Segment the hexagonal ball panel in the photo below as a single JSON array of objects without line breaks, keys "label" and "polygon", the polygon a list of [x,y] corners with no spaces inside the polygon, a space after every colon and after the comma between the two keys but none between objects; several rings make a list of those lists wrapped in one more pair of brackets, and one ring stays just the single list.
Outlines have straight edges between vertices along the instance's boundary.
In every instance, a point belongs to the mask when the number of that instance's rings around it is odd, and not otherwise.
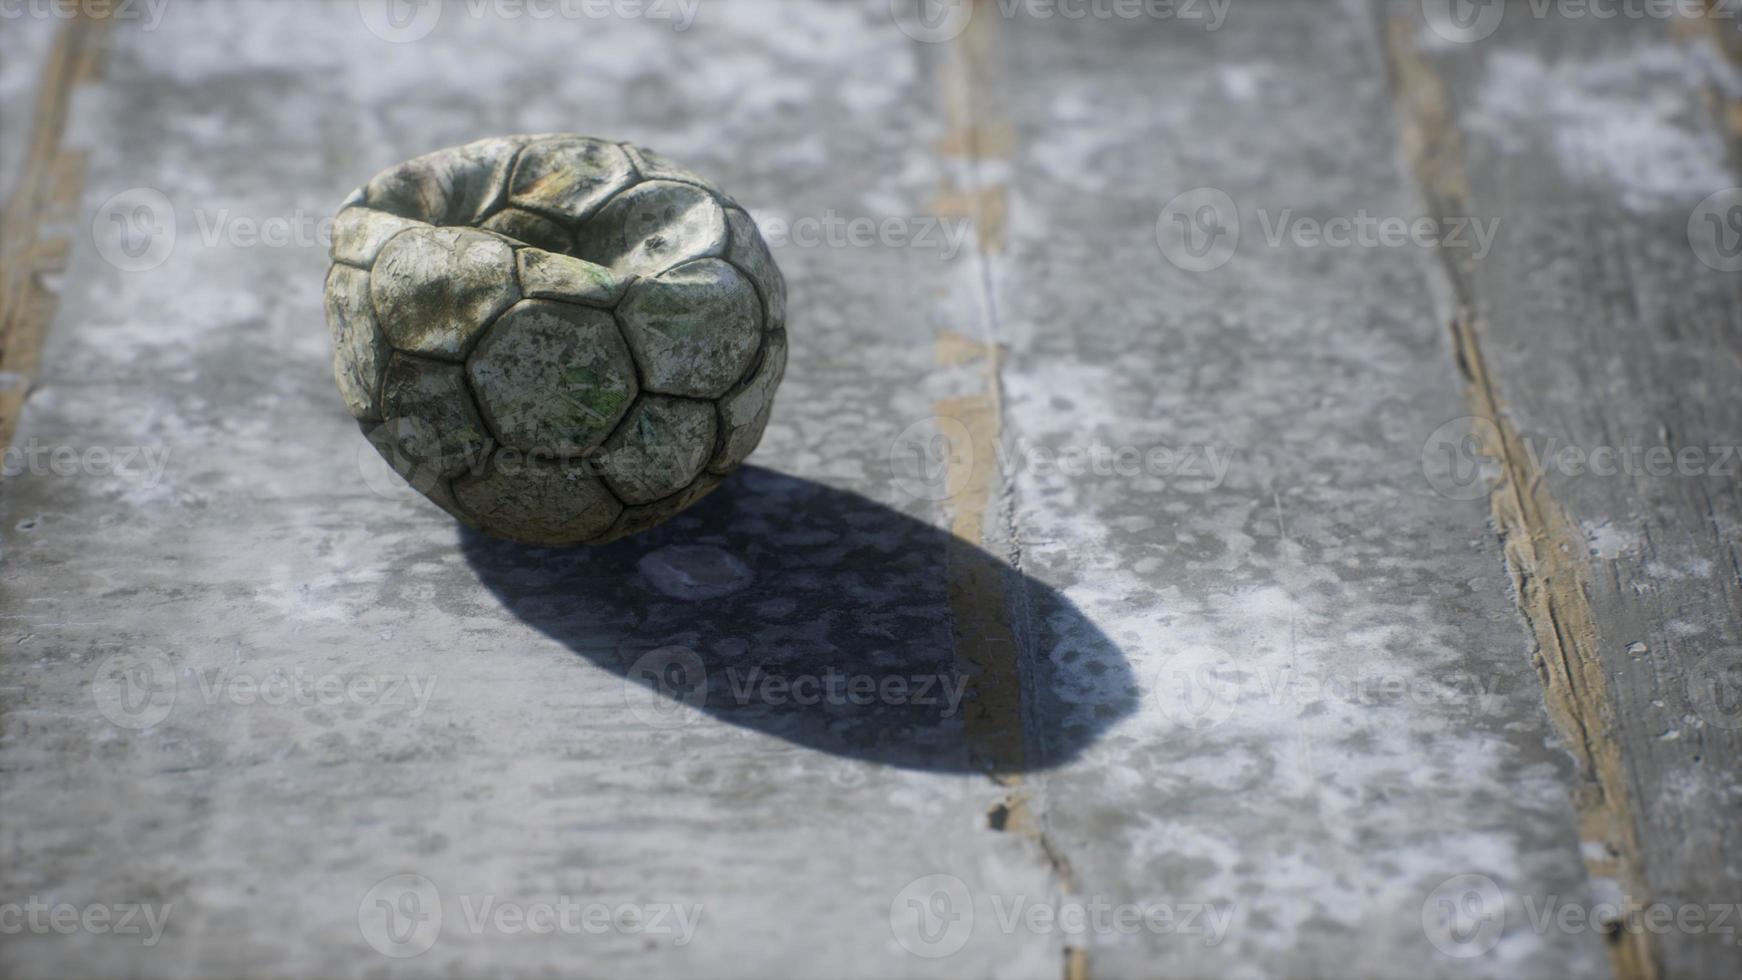
[{"label": "hexagonal ball panel", "polygon": [[521,450],[555,456],[579,455],[600,445],[628,411],[637,393],[635,367],[609,312],[559,302],[529,298],[516,305],[499,319],[469,360],[467,370],[485,416],[506,444]]},{"label": "hexagonal ball panel", "polygon": [[613,526],[593,543],[603,543],[650,529],[689,507],[719,487],[723,479],[717,476],[705,475],[699,478],[681,493],[650,504],[626,506]]},{"label": "hexagonal ball panel", "polygon": [[495,213],[481,225],[482,229],[493,231],[537,248],[558,253],[565,253],[573,246],[572,236],[562,225],[551,219],[527,210],[509,207]]},{"label": "hexagonal ball panel", "polygon": [[448,477],[480,465],[491,443],[467,388],[463,367],[395,352],[388,366],[382,394],[382,412],[387,420],[412,420],[400,431],[399,447],[412,461]]},{"label": "hexagonal ball panel", "polygon": [[734,208],[727,211],[730,241],[725,258],[752,279],[763,302],[766,329],[776,331],[784,329],[786,310],[786,284],[757,227],[746,212]]},{"label": "hexagonal ball panel", "polygon": [[518,207],[545,212],[568,222],[582,221],[614,194],[626,187],[635,179],[634,169],[627,155],[617,145],[590,138],[561,138],[532,142],[522,151],[514,171],[509,200]]},{"label": "hexagonal ball panel", "polygon": [[702,177],[647,149],[570,134],[538,134],[481,141],[421,156],[381,172],[345,201],[335,222],[326,300],[338,387],[369,440],[409,484],[455,517],[499,536],[544,546],[606,541],[651,528],[707,495],[753,450],[766,425],[786,357],[784,281],[749,214]]},{"label": "hexagonal ball panel", "polygon": [[628,285],[628,280],[618,278],[607,268],[569,256],[533,248],[525,248],[517,252],[521,288],[526,297],[552,299],[609,309],[616,305]]},{"label": "hexagonal ball panel", "polygon": [[496,235],[462,228],[416,226],[397,235],[387,243],[376,260],[370,276],[372,305],[389,342],[398,350],[449,360],[461,360],[473,337],[519,298],[513,248]]},{"label": "hexagonal ball panel", "polygon": [[664,181],[645,181],[616,196],[578,231],[575,250],[576,256],[607,267],[622,276],[654,276],[689,260],[723,255],[727,242],[726,212],[710,193],[693,185]]},{"label": "hexagonal ball panel", "polygon": [[452,492],[460,507],[471,519],[493,533],[530,544],[569,545],[595,540],[611,528],[624,508],[591,472],[587,462],[564,463],[510,453],[498,454],[487,473],[465,475],[453,481]]},{"label": "hexagonal ball panel", "polygon": [[617,497],[630,505],[650,503],[683,491],[701,471],[713,451],[715,436],[715,413],[711,403],[649,394],[641,399],[625,421],[607,441],[599,458],[600,473]]},{"label": "hexagonal ball panel", "polygon": [[368,272],[335,263],[329,272],[325,293],[326,316],[335,349],[334,368],[337,384],[351,414],[358,420],[376,420],[380,418],[379,391],[389,352],[388,346],[375,321],[370,301]]},{"label": "hexagonal ball panel", "polygon": [[762,318],[757,293],[748,280],[731,265],[718,259],[701,259],[635,284],[618,308],[619,319],[648,389],[657,393],[712,399],[725,393],[747,372],[759,346]]},{"label": "hexagonal ball panel", "polygon": [[473,225],[501,199],[506,184],[509,166],[521,144],[514,138],[491,138],[424,155],[385,170],[370,181],[365,191],[370,208],[437,225]]},{"label": "hexagonal ball panel", "polygon": [[754,451],[760,440],[772,410],[775,391],[783,375],[786,361],[786,340],[784,332],[767,336],[761,363],[750,379],[718,402],[722,438],[709,465],[710,470],[719,473],[730,472]]}]

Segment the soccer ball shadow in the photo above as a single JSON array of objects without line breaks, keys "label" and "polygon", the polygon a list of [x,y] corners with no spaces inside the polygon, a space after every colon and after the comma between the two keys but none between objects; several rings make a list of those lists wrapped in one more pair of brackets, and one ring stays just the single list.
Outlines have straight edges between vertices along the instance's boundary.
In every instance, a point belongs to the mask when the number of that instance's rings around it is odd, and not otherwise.
[{"label": "soccer ball shadow", "polygon": [[[525,622],[624,680],[626,721],[655,730],[728,724],[829,754],[911,769],[944,772],[1035,772],[1069,763],[1135,708],[1138,688],[1123,652],[1066,598],[1043,583],[939,529],[861,495],[749,465],[704,500],[652,531],[597,548],[559,549],[521,545],[462,528],[462,551],[484,585]],[[986,611],[1003,609],[1003,624],[987,624]],[[1020,692],[995,680],[1020,677]],[[970,620],[967,639],[957,639],[961,620]],[[963,579],[972,579],[974,595],[963,596]]]}]

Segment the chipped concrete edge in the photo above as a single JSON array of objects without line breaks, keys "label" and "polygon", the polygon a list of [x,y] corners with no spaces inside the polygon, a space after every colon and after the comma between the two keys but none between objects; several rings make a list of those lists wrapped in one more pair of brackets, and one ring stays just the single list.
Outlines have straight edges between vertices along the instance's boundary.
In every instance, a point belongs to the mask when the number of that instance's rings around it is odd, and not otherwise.
[{"label": "chipped concrete edge", "polygon": [[[1583,562],[1583,537],[1541,479],[1534,478],[1522,440],[1510,420],[1482,349],[1483,319],[1476,293],[1473,257],[1441,250],[1440,254],[1455,308],[1449,324],[1456,361],[1465,383],[1465,399],[1472,416],[1489,424],[1478,427],[1484,454],[1499,463],[1501,477],[1490,493],[1491,514],[1513,586],[1515,601],[1535,641],[1534,659],[1548,717],[1579,768],[1573,803],[1588,875],[1615,880],[1641,905],[1650,899],[1624,753],[1612,727],[1612,701],[1600,658],[1598,633]],[[1460,140],[1445,82],[1414,41],[1415,24],[1382,12],[1379,25],[1390,72],[1403,155],[1432,212],[1444,214],[1472,214]],[[1611,934],[1608,948],[1615,975],[1622,980],[1657,980],[1660,960],[1655,935],[1633,922]]]},{"label": "chipped concrete edge", "polygon": [[58,297],[44,280],[64,270],[72,245],[70,237],[55,230],[79,213],[83,190],[86,154],[63,145],[74,89],[100,75],[104,22],[81,17],[68,20],[60,26],[39,75],[28,142],[17,183],[0,214],[0,446],[9,447],[16,432],[27,393],[39,367],[43,338],[58,306]]}]

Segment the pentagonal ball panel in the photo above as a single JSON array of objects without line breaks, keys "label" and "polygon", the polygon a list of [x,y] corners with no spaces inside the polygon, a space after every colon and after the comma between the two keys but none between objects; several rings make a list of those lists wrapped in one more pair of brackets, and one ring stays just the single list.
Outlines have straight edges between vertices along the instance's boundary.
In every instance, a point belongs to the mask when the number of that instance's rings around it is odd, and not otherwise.
[{"label": "pentagonal ball panel", "polygon": [[657,393],[714,399],[729,390],[747,371],[759,347],[762,317],[757,292],[736,268],[719,259],[702,259],[632,285],[617,312],[648,389]]},{"label": "pentagonal ball panel", "polygon": [[514,273],[514,250],[499,236],[463,228],[418,226],[398,234],[387,243],[376,260],[370,276],[373,307],[390,344],[401,351],[451,360],[460,360],[476,334],[520,297]]},{"label": "pentagonal ball panel", "polygon": [[471,356],[467,369],[485,415],[507,446],[557,458],[582,454],[603,442],[629,409],[637,393],[634,363],[609,312],[560,302],[532,299],[522,301],[501,317]]},{"label": "pentagonal ball panel", "polygon": [[325,305],[335,348],[335,376],[345,403],[371,442],[410,485],[456,517],[492,534],[545,546],[607,541],[653,527],[708,494],[753,450],[765,426],[785,361],[785,285],[750,215],[696,173],[642,148],[570,134],[541,134],[486,140],[419,157],[384,171],[344,201],[335,222]]}]

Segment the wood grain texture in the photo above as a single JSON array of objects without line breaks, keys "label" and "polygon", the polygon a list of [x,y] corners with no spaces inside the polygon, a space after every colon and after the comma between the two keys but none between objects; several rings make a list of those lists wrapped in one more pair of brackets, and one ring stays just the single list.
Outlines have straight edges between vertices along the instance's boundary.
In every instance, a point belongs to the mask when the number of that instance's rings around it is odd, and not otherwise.
[{"label": "wood grain texture", "polygon": [[[103,83],[64,99],[85,58],[72,40],[49,62],[49,117],[92,144],[81,193],[65,151],[43,151],[30,209],[66,220],[131,187],[165,195],[179,236],[155,269],[118,269],[85,234],[33,252],[29,281],[66,251],[71,275],[29,397],[29,434],[47,447],[148,449],[159,471],[23,472],[0,491],[0,901],[43,895],[78,904],[151,902],[172,910],[160,945],[93,934],[6,936],[6,976],[835,976],[1108,980],[1169,976],[1732,977],[1736,948],[1718,935],[1538,923],[1542,908],[1591,910],[1618,896],[1704,906],[1735,901],[1738,733],[1723,651],[1738,646],[1736,478],[1565,472],[1546,447],[1736,445],[1737,285],[1690,253],[1689,213],[1732,175],[1727,72],[1705,25],[1509,19],[1474,44],[1434,35],[1416,2],[1237,3],[1213,24],[1178,15],[1055,17],[990,0],[952,37],[919,41],[883,3],[747,0],[704,5],[686,30],[649,19],[535,19],[455,0],[424,37],[391,39],[354,3],[186,0],[149,31],[118,23]],[[753,464],[668,526],[601,550],[531,552],[475,537],[374,469],[333,385],[321,313],[324,241],[268,246],[237,235],[238,223],[329,216],[355,184],[393,161],[491,134],[561,130],[629,140],[686,160],[769,225],[891,218],[929,242],[769,239],[790,287],[790,369]],[[973,684],[959,711],[925,715],[898,704],[800,706],[737,690],[751,668],[791,676],[921,674]],[[576,937],[468,925],[480,901],[520,907],[560,898],[702,909],[691,943],[617,929]],[[1291,229],[1355,216],[1501,219],[1493,250],[1298,243]],[[393,959],[364,930],[375,887],[409,872],[440,890],[443,931],[425,953]],[[1436,434],[1450,423],[1486,436],[1500,487],[1448,494]],[[248,691],[289,678],[402,683],[397,697],[273,704]],[[172,704],[155,724],[117,712],[115,683],[166,665]],[[712,681],[698,707],[636,666],[677,649],[702,660]],[[899,465],[898,451],[944,427],[944,439],[935,486]],[[1138,912],[1138,928],[1044,926],[1026,915]],[[1204,269],[1180,229],[1233,247]],[[1473,879],[1494,887],[1493,906],[1453,887]]]},{"label": "wood grain texture", "polygon": [[30,116],[25,120],[7,120],[12,133],[28,131],[15,183],[0,215],[0,446],[11,446],[27,391],[38,369],[43,337],[57,309],[57,297],[46,280],[63,271],[72,245],[66,226],[76,221],[83,184],[84,154],[64,143],[70,105],[75,88],[96,78],[101,64],[101,39],[106,22],[75,18],[60,27],[42,65]]},{"label": "wood grain texture", "polygon": [[1387,22],[1407,152],[1433,214],[1500,219],[1494,251],[1479,261],[1465,250],[1443,249],[1451,325],[1477,428],[1502,472],[1491,499],[1520,605],[1532,627],[1547,706],[1583,777],[1575,796],[1588,868],[1611,896],[1632,900],[1608,929],[1616,976],[1733,976],[1742,960],[1733,938],[1697,928],[1648,928],[1642,916],[1663,909],[1718,909],[1734,901],[1740,826],[1731,814],[1742,771],[1735,692],[1742,610],[1742,470],[1733,459],[1742,438],[1736,276],[1704,264],[1696,240],[1700,202],[1736,183],[1724,132],[1727,109],[1710,94],[1732,88],[1734,75],[1707,30],[1722,28],[1663,19],[1533,18],[1515,9],[1484,38],[1447,45],[1409,7],[1397,5]]}]

